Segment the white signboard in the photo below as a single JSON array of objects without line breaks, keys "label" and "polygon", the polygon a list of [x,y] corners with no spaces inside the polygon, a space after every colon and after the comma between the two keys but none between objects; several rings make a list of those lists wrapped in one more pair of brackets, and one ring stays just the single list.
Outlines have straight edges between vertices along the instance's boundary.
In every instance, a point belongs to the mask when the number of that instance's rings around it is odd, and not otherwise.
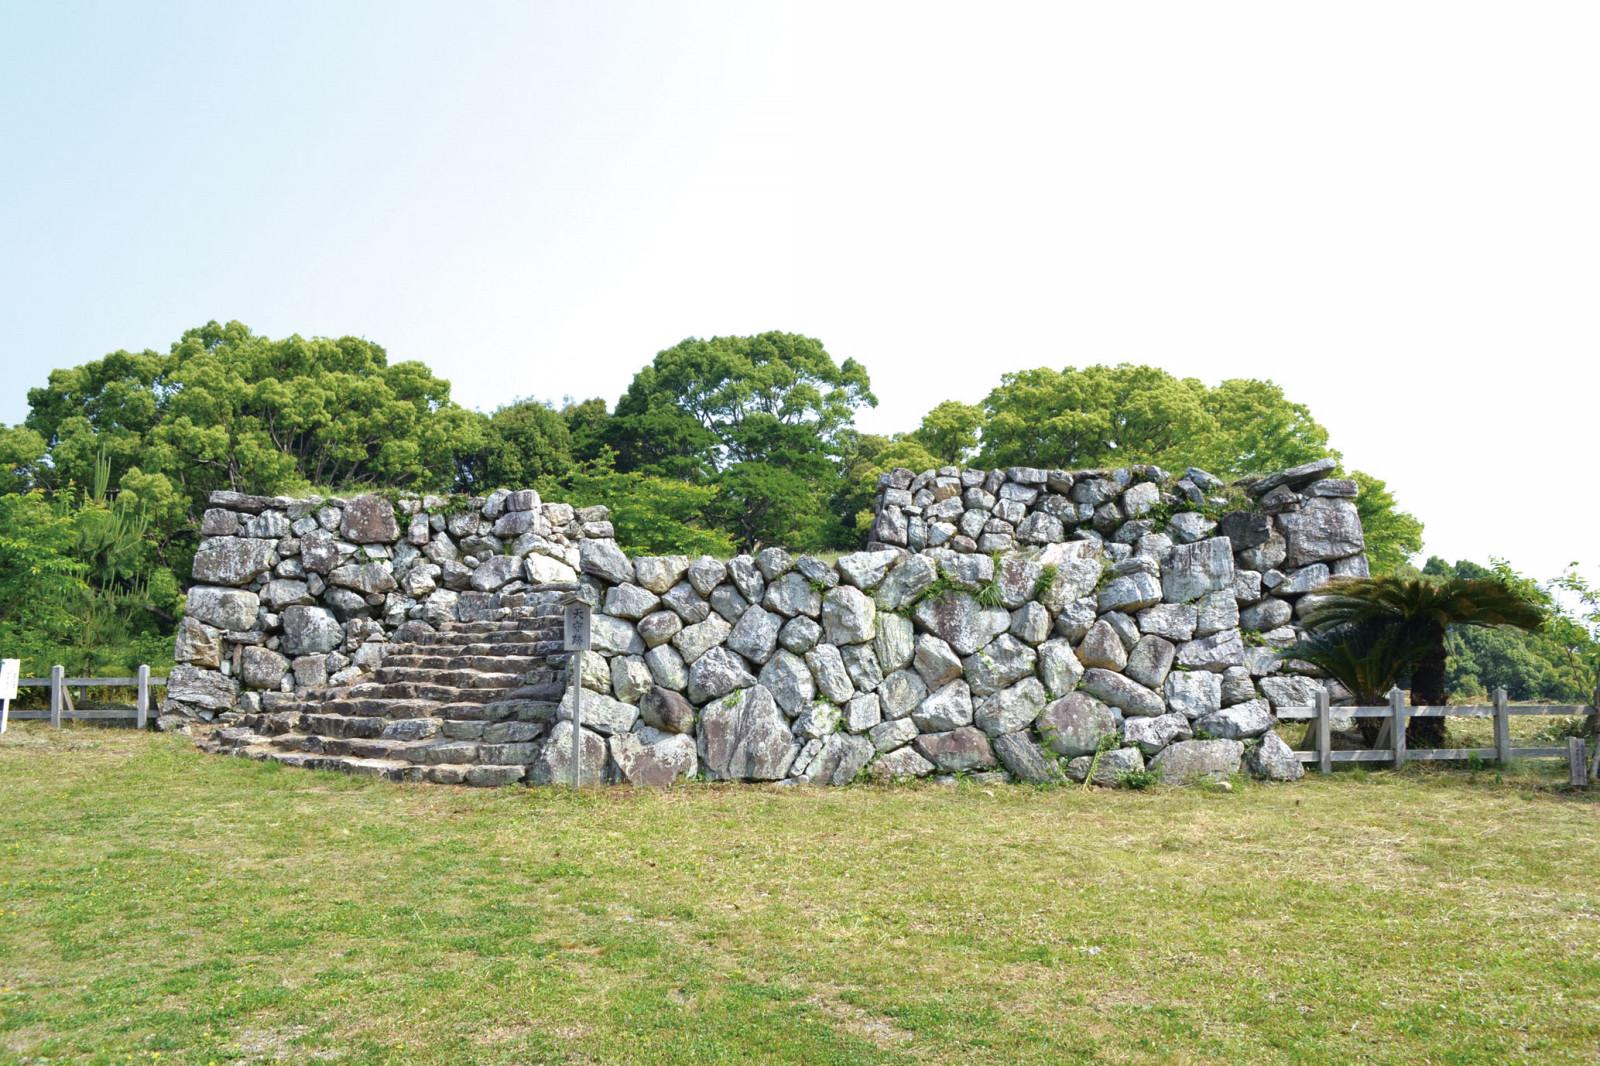
[{"label": "white signboard", "polygon": [[587,603],[572,603],[565,606],[563,618],[563,651],[587,651],[590,646],[590,633],[591,609]]},{"label": "white signboard", "polygon": [[20,659],[2,659],[0,663],[0,734],[6,731],[10,701],[16,698],[18,687]]}]

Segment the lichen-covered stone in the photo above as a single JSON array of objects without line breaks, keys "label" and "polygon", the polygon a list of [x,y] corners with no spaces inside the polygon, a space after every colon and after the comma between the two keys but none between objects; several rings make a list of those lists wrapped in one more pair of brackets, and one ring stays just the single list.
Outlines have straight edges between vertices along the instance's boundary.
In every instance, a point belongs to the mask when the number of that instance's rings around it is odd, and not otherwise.
[{"label": "lichen-covered stone", "polygon": [[766,690],[758,686],[733,692],[707,705],[700,713],[700,754],[707,773],[716,780],[781,780],[785,775],[802,746],[791,733],[788,721]]},{"label": "lichen-covered stone", "polygon": [[1235,739],[1177,741],[1163,750],[1150,762],[1150,768],[1160,774],[1163,781],[1169,784],[1186,784],[1204,776],[1223,778],[1239,771],[1243,752],[1243,745]]},{"label": "lichen-covered stone", "polygon": [[1103,619],[1093,624],[1077,649],[1077,657],[1084,668],[1097,668],[1105,670],[1121,671],[1127,662],[1127,651],[1121,638],[1108,620]]},{"label": "lichen-covered stone", "polygon": [[1134,717],[1127,719],[1124,725],[1124,743],[1139,748],[1145,756],[1152,756],[1175,741],[1191,739],[1194,734],[1188,718],[1179,712],[1150,717]]},{"label": "lichen-covered stone", "polygon": [[1056,754],[1068,757],[1096,751],[1105,737],[1118,735],[1119,716],[1112,708],[1087,693],[1074,692],[1049,704],[1035,721],[1035,730],[1045,745]]},{"label": "lichen-covered stone", "polygon": [[1304,766],[1296,752],[1285,742],[1275,734],[1269,732],[1263,736],[1258,744],[1247,748],[1244,760],[1246,769],[1254,776],[1267,780],[1282,781],[1296,781],[1305,775]]},{"label": "lichen-covered stone", "polygon": [[936,689],[961,675],[962,662],[948,643],[938,637],[925,633],[917,637],[912,664],[927,687]]},{"label": "lichen-covered stone", "polygon": [[1195,729],[1215,737],[1233,740],[1250,739],[1266,732],[1272,727],[1273,719],[1267,700],[1255,699],[1220,709],[1195,720]]},{"label": "lichen-covered stone", "polygon": [[860,644],[872,640],[875,632],[876,607],[873,600],[857,588],[841,586],[832,589],[823,597],[821,615],[826,641],[838,645]]},{"label": "lichen-covered stone", "polygon": [[873,638],[872,648],[882,671],[889,673],[903,668],[911,663],[915,650],[915,632],[913,624],[909,618],[892,614],[879,614],[876,620],[876,632]]},{"label": "lichen-covered stone", "polygon": [[1161,581],[1164,599],[1170,603],[1189,603],[1210,592],[1231,588],[1234,570],[1233,547],[1226,537],[1217,537],[1186,544],[1175,545],[1163,564]]},{"label": "lichen-covered stone", "polygon": [[729,633],[726,641],[727,647],[758,665],[764,664],[772,655],[777,646],[779,633],[783,622],[781,617],[758,606],[752,606],[745,611]]},{"label": "lichen-covered stone", "polygon": [[923,732],[941,732],[955,729],[972,723],[974,712],[970,689],[964,680],[955,680],[930,693],[912,713],[912,718]]},{"label": "lichen-covered stone", "polygon": [[756,680],[748,671],[743,660],[723,647],[719,646],[710,649],[690,663],[687,693],[691,702],[698,704],[725,696],[734,690],[754,685]]},{"label": "lichen-covered stone", "polygon": [[996,765],[996,759],[988,738],[982,731],[971,726],[966,726],[943,732],[920,734],[913,743],[914,748],[938,769],[950,773],[956,773],[990,768]]},{"label": "lichen-covered stone", "polygon": [[1143,756],[1139,749],[1130,747],[1116,748],[1100,753],[1098,759],[1092,754],[1082,755],[1072,759],[1067,766],[1067,777],[1076,782],[1082,782],[1088,777],[1091,784],[1102,787],[1117,787],[1122,784],[1125,775],[1142,771],[1145,767]]},{"label": "lichen-covered stone", "polygon": [[805,655],[805,661],[813,676],[819,693],[825,698],[835,703],[844,703],[855,694],[855,688],[837,646],[824,643],[818,645]]},{"label": "lichen-covered stone", "polygon": [[691,780],[698,771],[697,745],[691,737],[675,733],[657,733],[653,732],[618,734],[609,737],[609,748],[612,759],[625,783],[642,787],[669,787],[678,781]]},{"label": "lichen-covered stone", "polygon": [[879,685],[875,694],[878,698],[884,715],[889,718],[902,718],[910,715],[928,694],[928,688],[919,675],[911,670],[903,669],[888,674]]},{"label": "lichen-covered stone", "polygon": [[1046,704],[1046,689],[1036,678],[1029,676],[1009,687],[986,697],[976,705],[973,722],[988,735],[997,736],[1027,728],[1038,716]]},{"label": "lichen-covered stone", "polygon": [[187,594],[185,612],[187,617],[222,630],[233,631],[251,630],[256,624],[260,601],[256,593],[238,589],[209,586],[194,586]]},{"label": "lichen-covered stone", "polygon": [[1129,655],[1123,671],[1124,675],[1153,690],[1160,690],[1166,679],[1176,657],[1176,650],[1173,644],[1164,638],[1153,635],[1145,635],[1138,640]]},{"label": "lichen-covered stone", "polygon": [[1080,683],[1082,690],[1129,715],[1159,715],[1165,712],[1165,703],[1160,694],[1121,674],[1102,669],[1088,669]]},{"label": "lichen-covered stone", "polygon": [[1065,773],[1058,759],[1046,753],[1033,739],[1023,732],[1013,732],[995,737],[990,743],[1001,764],[1019,781],[1035,784],[1054,784],[1065,780]]},{"label": "lichen-covered stone", "polygon": [[762,668],[758,677],[759,683],[771,692],[776,703],[786,714],[795,715],[815,698],[817,689],[811,671],[803,659],[787,650],[778,649]]},{"label": "lichen-covered stone", "polygon": [[639,702],[639,719],[650,727],[667,732],[686,734],[693,733],[696,715],[693,706],[678,692],[657,684]]},{"label": "lichen-covered stone", "polygon": [[195,580],[208,585],[237,587],[245,585],[270,569],[278,561],[273,542],[250,538],[232,536],[210,538],[202,541],[193,559],[191,571]]},{"label": "lichen-covered stone", "polygon": [[325,608],[306,606],[291,606],[282,611],[281,622],[283,633],[281,641],[282,650],[290,655],[297,655],[331,651],[338,647],[344,638],[344,628]]}]

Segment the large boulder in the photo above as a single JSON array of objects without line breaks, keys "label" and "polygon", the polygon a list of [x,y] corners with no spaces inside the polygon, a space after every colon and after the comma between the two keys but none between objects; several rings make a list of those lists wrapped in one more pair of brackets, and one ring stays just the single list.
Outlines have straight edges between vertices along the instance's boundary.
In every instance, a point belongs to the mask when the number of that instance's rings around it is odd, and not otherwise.
[{"label": "large boulder", "polygon": [[604,738],[586,728],[576,730],[582,736],[575,744],[573,724],[569,721],[561,721],[554,726],[526,772],[530,783],[538,785],[568,785],[572,783],[575,746],[579,757],[578,783],[584,787],[605,784],[607,760],[607,744]]},{"label": "large boulder", "polygon": [[635,574],[633,565],[612,539],[592,538],[579,541],[579,568],[581,572],[597,577],[611,584],[620,584],[633,581]]},{"label": "large boulder", "polygon": [[1226,537],[1215,537],[1186,544],[1175,545],[1163,563],[1161,580],[1164,600],[1169,603],[1189,603],[1210,592],[1232,588],[1234,569],[1233,546]]},{"label": "large boulder", "polygon": [[1223,676],[1217,673],[1206,671],[1178,671],[1169,674],[1164,685],[1166,699],[1170,710],[1191,719],[1195,719],[1218,710],[1222,707]]},{"label": "large boulder", "polygon": [[810,669],[802,658],[784,649],[778,649],[761,669],[758,680],[761,685],[771,692],[776,703],[787,715],[796,715],[816,697],[816,686]]},{"label": "large boulder", "polygon": [[874,781],[887,782],[922,776],[933,773],[935,766],[915,750],[913,746],[908,745],[888,752],[877,757],[867,768],[867,773]]},{"label": "large boulder", "polygon": [[990,695],[976,706],[974,723],[991,737],[1024,729],[1039,716],[1046,703],[1045,688],[1036,678],[1029,676],[1010,687]]},{"label": "large boulder", "polygon": [[281,640],[282,651],[290,655],[332,652],[344,640],[344,628],[327,609],[319,607],[298,605],[286,608],[281,615],[283,634]]},{"label": "large boulder", "polygon": [[1255,776],[1269,780],[1292,781],[1300,779],[1304,774],[1304,767],[1296,752],[1276,734],[1270,732],[1263,735],[1259,744],[1249,748],[1245,755],[1245,767]]},{"label": "large boulder", "polygon": [[804,782],[821,785],[842,785],[850,783],[859,775],[874,755],[873,745],[866,737],[834,733],[815,741],[817,748],[802,771],[796,777]]},{"label": "large boulder", "polygon": [[1165,702],[1160,694],[1123,675],[1101,669],[1088,669],[1080,683],[1080,688],[1085,692],[1123,711],[1125,715],[1160,715],[1166,711]]},{"label": "large boulder", "polygon": [[338,531],[344,539],[358,544],[379,543],[391,543],[400,539],[400,529],[392,506],[388,500],[376,495],[364,495],[348,501],[345,507]]},{"label": "large boulder", "polygon": [[839,573],[844,583],[869,592],[873,590],[882,582],[902,553],[890,550],[856,552],[841,556],[837,562]]},{"label": "large boulder", "polygon": [[1066,778],[1058,758],[1046,753],[1027,733],[1017,732],[999,735],[991,741],[992,748],[1002,764],[1017,780],[1028,783],[1041,784],[1059,783]]},{"label": "large boulder", "polygon": [[1126,719],[1123,739],[1125,744],[1138,747],[1145,756],[1152,756],[1175,741],[1191,739],[1194,734],[1188,718],[1179,712],[1150,717],[1137,717]]},{"label": "large boulder", "polygon": [[875,626],[876,608],[873,600],[859,589],[848,586],[840,586],[830,590],[823,598],[821,615],[826,641],[839,645],[860,644],[873,639]]},{"label": "large boulder", "polygon": [[1024,678],[1033,674],[1037,658],[1035,650],[1008,633],[1002,635],[962,661],[965,677],[973,695],[986,696],[997,692]]},{"label": "large boulder", "polygon": [[195,580],[208,585],[244,586],[276,564],[275,542],[257,539],[230,536],[210,538],[202,541],[193,559],[192,574]]},{"label": "large boulder", "polygon": [[689,569],[690,562],[687,556],[680,555],[643,557],[635,560],[635,571],[638,584],[653,593],[664,594],[682,579]]},{"label": "large boulder", "polygon": [[1085,693],[1074,692],[1048,705],[1035,721],[1035,728],[1045,745],[1057,754],[1069,757],[1096,751],[1106,736],[1116,737],[1118,730],[1118,715],[1108,705]]},{"label": "large boulder", "polygon": [[877,631],[873,639],[873,649],[881,669],[886,673],[901,669],[910,664],[915,650],[915,630],[911,620],[901,615],[885,614],[877,616]]},{"label": "large boulder", "polygon": [[261,646],[252,645],[242,648],[240,676],[244,685],[251,689],[277,690],[289,668],[289,660],[277,652]]},{"label": "large boulder", "polygon": [[726,642],[727,647],[758,665],[766,663],[772,657],[777,645],[783,617],[753,604],[741,616],[730,632]]},{"label": "large boulder", "polygon": [[955,773],[992,768],[997,763],[988,738],[982,731],[971,726],[965,726],[946,732],[921,734],[913,743],[914,748],[938,769],[950,773]]},{"label": "large boulder", "polygon": [[765,688],[754,687],[739,690],[714,701],[702,709],[699,726],[701,759],[708,774],[713,778],[727,780],[778,780],[784,777],[801,747],[791,733],[788,721]]},{"label": "large boulder", "polygon": [[[374,562],[338,566],[328,576],[329,584],[351,589],[366,595],[381,594],[397,588],[390,565],[386,562]],[[487,587],[478,585],[478,575],[491,564],[503,562],[509,563],[512,577],[520,574],[520,560],[507,557],[497,557],[485,562],[473,576],[473,587],[487,591]]]},{"label": "large boulder", "polygon": [[755,685],[756,679],[747,670],[744,662],[735,654],[722,647],[714,647],[699,657],[690,665],[687,693],[690,700],[697,704],[723,697],[737,689]]},{"label": "large boulder", "polygon": [[221,630],[232,631],[246,631],[255,628],[259,607],[259,598],[256,593],[238,589],[210,586],[195,586],[188,591],[185,610],[186,617]]},{"label": "large boulder", "polygon": [[237,700],[239,688],[237,682],[215,671],[201,669],[191,664],[178,664],[169,672],[166,693],[167,699],[191,706],[214,711],[231,710]]},{"label": "large boulder", "polygon": [[681,693],[657,684],[642,697],[639,704],[639,718],[647,725],[661,731],[686,734],[693,732],[696,717],[693,707]]},{"label": "large boulder", "polygon": [[[581,693],[581,724],[583,728],[607,736],[630,731],[638,718],[638,708],[602,693],[583,689]],[[573,718],[573,691],[569,687],[563,695],[556,712],[558,720],[570,722]]]},{"label": "large boulder", "polygon": [[919,729],[929,732],[940,732],[952,730],[970,724],[973,720],[974,710],[969,687],[964,680],[955,680],[928,695],[912,713],[912,717]]},{"label": "large boulder", "polygon": [[174,660],[178,663],[185,663],[213,670],[219,669],[222,645],[220,629],[204,624],[191,617],[185,617],[180,620],[175,640]]},{"label": "large boulder", "polygon": [[692,737],[676,733],[664,733],[653,730],[618,734],[609,737],[609,748],[612,759],[626,784],[644,787],[668,787],[680,780],[691,780],[698,771],[698,756],[696,743]]},{"label": "large boulder", "polygon": [[1195,729],[1219,738],[1235,740],[1249,739],[1266,733],[1273,725],[1273,719],[1267,700],[1254,699],[1226,707],[1197,719],[1194,724]]},{"label": "large boulder", "polygon": [[995,636],[1006,631],[1010,623],[1010,614],[1001,608],[986,609],[969,593],[951,590],[937,596],[921,600],[914,610],[914,618],[919,627],[945,641],[958,655],[967,656],[984,646]]},{"label": "large boulder", "polygon": [[804,616],[814,618],[820,614],[822,607],[822,595],[803,574],[797,571],[790,571],[780,576],[769,584],[761,601],[767,608],[786,617]]},{"label": "large boulder", "polygon": [[1163,781],[1170,784],[1184,784],[1203,776],[1222,778],[1239,771],[1244,748],[1239,741],[1227,739],[1180,741],[1173,743],[1159,753],[1150,763],[1150,768],[1160,774]]},{"label": "large boulder", "polygon": [[1127,648],[1108,618],[1096,622],[1090,628],[1077,649],[1077,656],[1083,667],[1119,671],[1127,664]]},{"label": "large boulder", "polygon": [[818,645],[806,654],[804,658],[813,675],[819,693],[832,703],[844,703],[855,695],[855,688],[838,646],[824,643]]},{"label": "large boulder", "polygon": [[1277,515],[1277,520],[1286,541],[1286,565],[1292,568],[1299,568],[1315,562],[1342,558],[1364,551],[1364,536],[1356,507],[1349,499],[1318,497],[1307,500],[1298,510]]},{"label": "large boulder", "polygon": [[1081,679],[1083,668],[1069,641],[1062,639],[1053,639],[1043,643],[1036,649],[1038,673],[1050,698],[1058,698],[1072,691]]},{"label": "large boulder", "polygon": [[1123,777],[1127,774],[1142,771],[1145,767],[1143,756],[1139,749],[1130,747],[1116,748],[1100,753],[1097,759],[1093,754],[1079,755],[1068,763],[1067,774],[1073,781],[1082,782],[1087,778],[1092,784],[1103,787],[1116,787],[1122,784]]}]

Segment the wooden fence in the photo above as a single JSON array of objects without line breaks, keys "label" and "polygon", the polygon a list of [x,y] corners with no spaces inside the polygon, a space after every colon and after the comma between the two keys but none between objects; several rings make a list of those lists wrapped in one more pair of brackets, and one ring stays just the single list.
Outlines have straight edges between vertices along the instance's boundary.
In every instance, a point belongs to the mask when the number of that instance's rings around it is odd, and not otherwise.
[{"label": "wooden fence", "polygon": [[[1315,763],[1323,774],[1331,772],[1334,763],[1382,762],[1398,767],[1411,760],[1467,760],[1475,757],[1503,762],[1518,758],[1567,757],[1573,785],[1586,786],[1590,778],[1600,776],[1600,750],[1591,766],[1583,737],[1568,738],[1565,744],[1556,746],[1514,746],[1510,735],[1509,718],[1524,716],[1597,716],[1596,705],[1510,704],[1505,689],[1497,689],[1490,705],[1408,706],[1403,692],[1395,687],[1389,691],[1389,703],[1384,706],[1338,707],[1340,717],[1385,719],[1377,740],[1378,748],[1365,750],[1333,750],[1331,739],[1333,711],[1327,691],[1320,692],[1315,706],[1279,708],[1276,714],[1280,721],[1313,721],[1315,748],[1296,752],[1303,763]],[[1407,749],[1406,724],[1414,718],[1452,718],[1493,718],[1494,747]]]},{"label": "wooden fence", "polygon": [[[49,710],[31,709],[12,709],[9,716],[14,720],[48,720],[53,727],[59,728],[63,720],[129,722],[139,729],[147,729],[151,702],[151,689],[156,686],[165,686],[168,678],[151,676],[149,665],[140,665],[136,676],[103,678],[67,677],[63,666],[55,665],[48,678],[19,679],[19,687],[49,687]],[[94,708],[78,708],[70,693],[76,687],[81,698],[87,688],[135,688],[135,704],[131,707]]]}]

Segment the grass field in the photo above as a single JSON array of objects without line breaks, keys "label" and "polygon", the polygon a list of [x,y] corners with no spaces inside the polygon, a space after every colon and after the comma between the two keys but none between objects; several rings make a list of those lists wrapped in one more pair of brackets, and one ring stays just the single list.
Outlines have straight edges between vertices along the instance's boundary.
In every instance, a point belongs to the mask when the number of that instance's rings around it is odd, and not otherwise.
[{"label": "grass field", "polygon": [[811,1062],[1595,1062],[1600,1052],[1600,796],[1563,794],[1557,767],[1346,773],[1289,786],[1117,793],[962,785],[812,790],[695,786],[667,793],[470,790],[374,782],[199,754],[177,737],[25,725],[0,738],[0,1062]]}]

